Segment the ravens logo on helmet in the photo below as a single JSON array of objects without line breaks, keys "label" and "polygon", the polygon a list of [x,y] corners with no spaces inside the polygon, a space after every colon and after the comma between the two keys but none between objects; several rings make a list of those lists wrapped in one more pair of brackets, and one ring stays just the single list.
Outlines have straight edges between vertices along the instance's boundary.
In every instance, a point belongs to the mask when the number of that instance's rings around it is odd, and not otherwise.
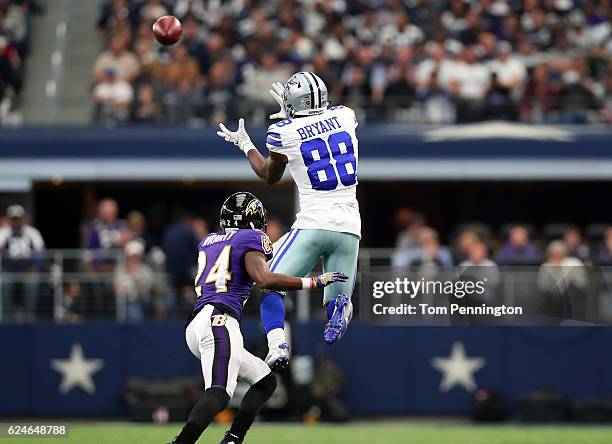
[{"label": "ravens logo on helmet", "polygon": [[222,206],[220,214],[220,224],[222,228],[240,228],[257,229],[265,232],[267,224],[267,216],[265,208],[259,199],[249,192],[237,192],[228,197]]}]

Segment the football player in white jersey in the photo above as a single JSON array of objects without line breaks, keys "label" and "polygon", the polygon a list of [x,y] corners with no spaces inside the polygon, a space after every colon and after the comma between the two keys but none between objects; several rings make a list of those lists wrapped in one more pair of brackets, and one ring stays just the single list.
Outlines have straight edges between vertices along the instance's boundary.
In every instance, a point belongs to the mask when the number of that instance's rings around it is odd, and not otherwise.
[{"label": "football player in white jersey", "polygon": [[[358,157],[357,121],[353,110],[343,106],[329,106],[327,89],[322,79],[310,72],[295,73],[284,85],[276,82],[270,92],[281,107],[280,111],[269,118],[281,120],[268,128],[266,144],[270,154],[267,158],[261,155],[245,130],[244,119],[239,119],[238,131],[230,131],[222,123],[217,134],[240,148],[247,157],[254,172],[264,181],[271,184],[280,181],[287,165],[299,191],[300,210],[290,232],[279,241],[271,265],[271,271],[305,277],[322,257],[324,270],[332,270],[344,273],[350,277],[347,282],[333,284],[324,289],[324,302],[328,319],[324,334],[325,343],[332,344],[339,340],[345,333],[352,316],[351,298],[355,281],[361,226],[359,207],[356,197]],[[284,332],[284,306],[280,292],[267,292],[262,299],[261,316],[268,338],[269,352],[266,362],[274,369],[288,364],[289,351]]]}]

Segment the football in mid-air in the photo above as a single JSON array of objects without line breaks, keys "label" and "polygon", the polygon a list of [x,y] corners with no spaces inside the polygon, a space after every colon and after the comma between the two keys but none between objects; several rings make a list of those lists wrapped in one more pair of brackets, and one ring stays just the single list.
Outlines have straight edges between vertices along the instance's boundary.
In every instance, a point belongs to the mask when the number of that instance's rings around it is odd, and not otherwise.
[{"label": "football in mid-air", "polygon": [[156,39],[161,45],[168,46],[175,44],[180,40],[183,32],[181,23],[175,16],[161,16],[153,25],[153,31]]}]

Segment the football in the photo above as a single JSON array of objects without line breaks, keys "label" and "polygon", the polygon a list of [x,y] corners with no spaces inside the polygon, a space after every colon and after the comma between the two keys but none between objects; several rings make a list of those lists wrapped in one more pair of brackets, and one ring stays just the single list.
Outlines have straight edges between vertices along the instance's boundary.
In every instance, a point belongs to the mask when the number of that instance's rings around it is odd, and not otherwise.
[{"label": "football", "polygon": [[164,46],[168,46],[176,44],[180,40],[183,31],[181,22],[175,16],[163,16],[156,20],[153,26],[153,31],[157,42]]}]

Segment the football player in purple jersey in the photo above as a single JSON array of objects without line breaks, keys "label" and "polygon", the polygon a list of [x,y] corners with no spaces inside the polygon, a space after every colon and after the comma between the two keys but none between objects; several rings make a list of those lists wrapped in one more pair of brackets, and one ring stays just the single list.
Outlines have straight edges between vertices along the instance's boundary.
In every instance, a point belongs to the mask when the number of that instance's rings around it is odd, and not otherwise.
[{"label": "football player in purple jersey", "polygon": [[316,277],[302,278],[271,272],[267,263],[272,257],[272,244],[265,232],[267,222],[266,211],[261,202],[252,193],[239,192],[230,196],[222,206],[220,217],[221,231],[207,235],[199,244],[198,271],[195,283],[197,298],[193,312],[187,323],[186,338],[189,349],[201,362],[205,385],[205,392],[190,414],[187,422],[172,444],[194,444],[216,415],[227,407],[236,387],[238,378],[252,385],[244,397],[230,429],[222,440],[222,444],[241,443],[259,411],[275,390],[276,380],[267,364],[245,349],[239,326],[243,309],[254,283],[263,289],[283,291],[325,287],[335,282],[344,282],[349,278],[342,273],[328,272]]}]

